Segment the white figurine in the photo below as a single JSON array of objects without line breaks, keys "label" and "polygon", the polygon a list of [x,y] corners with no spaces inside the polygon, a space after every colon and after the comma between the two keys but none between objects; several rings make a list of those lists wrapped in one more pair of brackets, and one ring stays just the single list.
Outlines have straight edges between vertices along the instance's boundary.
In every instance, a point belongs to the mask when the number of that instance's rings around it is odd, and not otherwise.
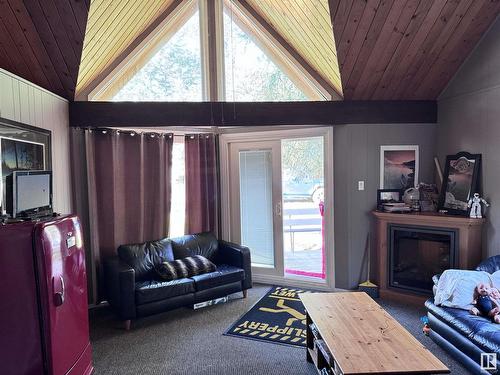
[{"label": "white figurine", "polygon": [[490,205],[487,201],[480,197],[479,193],[474,193],[474,196],[468,202],[468,207],[471,208],[470,213],[470,218],[482,218],[481,205],[481,203],[485,204],[488,208]]}]

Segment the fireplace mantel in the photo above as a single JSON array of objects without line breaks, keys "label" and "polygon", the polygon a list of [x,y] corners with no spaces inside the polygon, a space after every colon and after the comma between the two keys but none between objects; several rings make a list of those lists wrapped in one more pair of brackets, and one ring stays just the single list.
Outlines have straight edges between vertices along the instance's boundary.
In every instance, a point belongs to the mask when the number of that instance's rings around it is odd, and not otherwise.
[{"label": "fireplace mantel", "polygon": [[422,301],[426,298],[410,292],[399,289],[391,288],[389,284],[389,274],[388,270],[389,258],[389,245],[388,230],[389,226],[394,224],[406,226],[453,229],[458,231],[458,260],[456,266],[461,269],[473,269],[481,262],[482,248],[482,227],[486,219],[472,219],[467,217],[453,216],[435,213],[411,213],[403,214],[374,211],[372,213],[376,221],[376,258],[376,267],[377,281],[380,288],[380,295],[383,297],[410,297],[415,301]]}]

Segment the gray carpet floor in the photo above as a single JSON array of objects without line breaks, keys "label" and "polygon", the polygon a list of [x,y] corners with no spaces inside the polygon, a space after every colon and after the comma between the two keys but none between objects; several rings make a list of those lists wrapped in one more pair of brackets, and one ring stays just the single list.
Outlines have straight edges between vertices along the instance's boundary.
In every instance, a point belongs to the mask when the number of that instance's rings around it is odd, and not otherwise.
[{"label": "gray carpet floor", "polygon": [[[97,308],[91,311],[91,339],[96,374],[169,374],[173,375],[190,374],[224,375],[229,374],[284,374],[288,375],[301,374],[317,374],[314,366],[306,362],[305,349],[221,335],[225,330],[254,305],[270,287],[262,285],[257,285],[250,290],[247,299],[242,299],[241,294],[237,294],[227,303],[196,310],[185,308],[141,319],[134,323],[131,331],[125,331],[108,308]],[[431,340],[422,334],[422,325],[419,318],[425,314],[425,309],[401,304],[378,300],[381,305],[433,353],[445,363],[454,375],[470,373],[449,356]]]}]

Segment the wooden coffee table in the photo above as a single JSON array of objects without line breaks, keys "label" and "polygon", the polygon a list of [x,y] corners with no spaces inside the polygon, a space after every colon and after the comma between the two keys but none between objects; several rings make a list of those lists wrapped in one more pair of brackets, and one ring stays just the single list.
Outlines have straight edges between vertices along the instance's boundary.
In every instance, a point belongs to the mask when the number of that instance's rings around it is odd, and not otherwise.
[{"label": "wooden coffee table", "polygon": [[307,333],[307,361],[314,362],[319,372],[324,368],[331,372],[322,373],[345,374],[427,374],[450,373],[449,369],[370,297],[365,292],[341,292],[337,293],[311,293],[299,294],[306,309]]}]

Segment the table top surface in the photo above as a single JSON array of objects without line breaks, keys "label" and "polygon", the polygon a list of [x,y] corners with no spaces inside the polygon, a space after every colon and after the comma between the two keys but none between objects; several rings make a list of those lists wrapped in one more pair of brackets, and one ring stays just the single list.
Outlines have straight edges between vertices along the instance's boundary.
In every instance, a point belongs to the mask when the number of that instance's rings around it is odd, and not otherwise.
[{"label": "table top surface", "polygon": [[422,374],[449,373],[449,369],[379,305],[364,292],[340,292],[336,293],[306,293],[299,295],[311,319],[314,323],[343,374],[364,374],[417,373]]}]

